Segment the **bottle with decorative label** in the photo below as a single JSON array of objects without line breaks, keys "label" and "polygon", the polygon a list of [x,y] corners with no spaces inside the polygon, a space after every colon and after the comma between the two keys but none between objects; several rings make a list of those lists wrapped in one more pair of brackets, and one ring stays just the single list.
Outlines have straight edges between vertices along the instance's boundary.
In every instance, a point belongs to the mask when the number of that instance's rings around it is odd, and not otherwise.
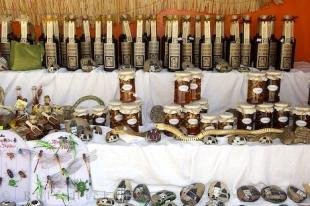
[{"label": "bottle with decorative label", "polygon": [[200,47],[200,68],[203,70],[212,70],[213,67],[212,62],[213,61],[212,54],[212,45],[211,26],[211,19],[209,15],[206,15],[204,21],[204,31],[203,36],[201,40]]},{"label": "bottle with decorative label", "polygon": [[119,52],[120,56],[119,55],[120,64],[128,66],[133,65],[133,42],[129,24],[129,17],[126,15],[122,15],[121,18],[122,29],[122,33],[119,38],[120,46]]},{"label": "bottle with decorative label", "polygon": [[181,57],[182,49],[181,51],[182,45],[182,40],[178,37],[179,35],[178,18],[176,15],[173,17],[172,24],[172,35],[170,40],[169,38],[168,49],[168,63],[169,61],[168,71],[173,72],[181,70]]},{"label": "bottle with decorative label", "polygon": [[10,16],[5,16],[1,18],[1,37],[0,50],[1,56],[5,58],[7,62],[9,62],[10,54],[10,44],[11,40],[14,40],[14,36],[12,32],[11,31],[11,25],[12,17]]},{"label": "bottle with decorative label", "polygon": [[148,58],[150,59],[159,60],[160,58],[160,40],[158,36],[157,35],[156,15],[152,15],[149,20],[150,26],[150,35],[148,39]]},{"label": "bottle with decorative label", "polygon": [[47,16],[46,22],[46,32],[45,51],[45,64],[46,68],[55,67],[57,64],[58,66],[57,57],[57,53],[56,40],[54,34],[54,21],[51,16]]},{"label": "bottle with decorative label", "polygon": [[146,50],[146,44],[147,40],[144,37],[146,36],[143,36],[143,16],[141,15],[140,14],[137,18],[137,24],[136,37],[134,40],[134,67],[137,69],[143,69],[144,64],[146,57],[145,58]]},{"label": "bottle with decorative label", "polygon": [[268,29],[269,47],[269,66],[273,67],[274,68],[276,67],[277,57],[277,51],[278,41],[275,36],[274,31],[274,23],[276,19],[276,17],[272,15],[268,17]]},{"label": "bottle with decorative label", "polygon": [[253,47],[253,55],[254,67],[258,69],[259,70],[268,70],[269,68],[269,49],[268,30],[268,19],[266,15],[263,15],[259,17],[259,24],[258,22],[259,28],[259,32],[255,37]]},{"label": "bottle with decorative label", "polygon": [[57,62],[58,65],[61,65],[61,57],[62,59],[61,52],[61,44],[60,37],[59,26],[58,17],[59,16],[55,15],[51,18],[53,18],[53,32],[54,36],[53,38],[56,45]]},{"label": "bottle with decorative label", "polygon": [[296,45],[296,40],[294,36],[294,22],[296,17],[295,17],[287,15],[283,17],[283,30],[282,35],[279,41],[279,60],[277,65],[277,69],[284,71],[290,71],[291,68],[293,68],[294,64],[295,49]]},{"label": "bottle with decorative label", "polygon": [[213,66],[215,66],[218,62],[219,59],[221,59],[225,58],[224,51],[225,37],[223,28],[224,26],[224,17],[220,15],[218,15],[216,16],[215,29],[215,33],[213,45],[213,53],[212,51],[213,57]]},{"label": "bottle with decorative label", "polygon": [[67,69],[70,71],[74,71],[78,69],[79,69],[79,58],[78,45],[75,32],[75,16],[71,15],[70,14],[68,21],[68,31],[67,50]]},{"label": "bottle with decorative label", "polygon": [[241,53],[241,65],[248,67],[252,66],[251,65],[251,45],[250,30],[250,26],[251,20],[249,15],[245,15],[243,18],[243,29],[240,36],[241,38]]},{"label": "bottle with decorative label", "polygon": [[165,33],[161,40],[161,54],[162,54],[161,58],[163,62],[163,66],[166,68],[170,67],[169,66],[169,52],[168,50],[169,46],[169,41],[171,41],[172,31],[172,17],[173,16],[169,15],[165,17],[164,16],[165,24]]},{"label": "bottle with decorative label", "polygon": [[240,40],[239,23],[239,19],[237,15],[233,15],[232,17],[230,29],[230,36],[227,42],[227,53],[229,65],[234,69],[236,69],[240,67]]},{"label": "bottle with decorative label", "polygon": [[90,34],[90,27],[89,20],[87,15],[83,15],[82,20],[82,24],[83,32],[80,38],[79,45],[79,49],[80,55],[79,53],[80,58],[92,58],[92,42]]},{"label": "bottle with decorative label", "polygon": [[104,42],[104,70],[107,71],[112,71],[117,69],[118,67],[118,59],[117,40],[114,38],[113,33],[113,20],[111,15],[107,15],[106,20],[106,36]]},{"label": "bottle with decorative label", "polygon": [[68,17],[64,15],[62,25],[63,30],[62,34],[60,38],[61,56],[61,64],[59,64],[63,67],[67,67],[67,50],[68,34]]},{"label": "bottle with decorative label", "polygon": [[97,65],[103,65],[104,63],[104,54],[103,43],[102,26],[102,20],[101,16],[98,16],[95,21],[95,39],[93,44],[93,48],[94,60]]},{"label": "bottle with decorative label", "polygon": [[182,55],[181,62],[193,62],[194,44],[194,38],[191,34],[191,27],[190,23],[191,17],[188,15],[187,15],[183,17],[182,30]]},{"label": "bottle with decorative label", "polygon": [[200,48],[201,34],[201,18],[200,16],[196,16],[195,19],[195,33],[194,46],[193,59],[193,63],[195,67],[200,67]]}]

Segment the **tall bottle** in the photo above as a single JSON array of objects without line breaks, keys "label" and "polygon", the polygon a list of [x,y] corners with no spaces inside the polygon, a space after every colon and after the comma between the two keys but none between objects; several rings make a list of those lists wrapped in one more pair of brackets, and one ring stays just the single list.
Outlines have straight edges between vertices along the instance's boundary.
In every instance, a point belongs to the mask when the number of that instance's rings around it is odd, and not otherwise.
[{"label": "tall bottle", "polygon": [[22,15],[17,19],[16,19],[20,24],[21,31],[21,35],[19,39],[20,42],[23,43],[28,43],[33,44],[34,40],[33,33],[32,29],[33,29],[32,25],[31,25],[29,17],[25,16],[26,15]]},{"label": "tall bottle", "polygon": [[14,38],[14,37],[11,31],[11,23],[12,17],[10,16],[3,16],[1,19],[1,37],[0,52],[2,57],[6,59],[7,62],[9,62],[10,54],[10,43]]},{"label": "tall bottle", "polygon": [[182,40],[179,39],[179,25],[178,18],[176,15],[173,17],[172,24],[172,28],[171,39],[169,39],[168,44],[168,71],[173,72],[181,70],[181,56]]},{"label": "tall bottle", "polygon": [[74,71],[79,69],[79,57],[78,46],[78,42],[76,38],[75,29],[75,16],[71,15],[70,14],[68,21],[68,31],[67,50],[67,69],[70,71]]},{"label": "tall bottle", "polygon": [[193,59],[193,63],[195,67],[200,67],[200,63],[199,65],[200,59],[200,48],[201,34],[201,18],[200,16],[196,16],[195,19],[195,33],[194,46]]},{"label": "tall bottle", "polygon": [[160,58],[160,40],[158,36],[157,35],[157,31],[156,16],[154,15],[152,15],[149,20],[150,26],[150,34],[148,44],[148,58],[150,59],[159,60]]},{"label": "tall bottle", "polygon": [[250,26],[251,20],[249,15],[245,15],[243,18],[243,23],[242,21],[243,26],[241,34],[241,55],[241,65],[248,67],[252,66],[251,65],[251,45],[250,30]]},{"label": "tall bottle", "polygon": [[259,22],[258,24],[259,28],[259,32],[255,37],[253,47],[253,57],[254,67],[258,69],[259,70],[268,70],[269,68],[269,49],[268,30],[268,19],[266,15],[263,15],[259,17]]},{"label": "tall bottle", "polygon": [[239,23],[239,19],[237,15],[233,15],[232,17],[230,29],[230,36],[227,42],[227,53],[229,65],[234,69],[236,69],[240,67],[240,38]]},{"label": "tall bottle", "polygon": [[53,18],[53,27],[54,41],[56,45],[57,62],[58,65],[61,65],[61,48],[59,27],[58,17],[59,16],[55,15],[51,18]]},{"label": "tall bottle", "polygon": [[102,20],[101,16],[98,16],[95,21],[95,38],[93,46],[93,57],[96,64],[99,65],[99,66],[104,64],[104,54],[103,43],[102,26]]},{"label": "tall bottle", "polygon": [[213,53],[212,51],[213,57],[213,65],[214,67],[217,63],[219,59],[225,58],[224,54],[225,48],[224,42],[225,44],[225,37],[223,28],[224,26],[224,17],[220,15],[217,15],[215,21],[215,33],[213,47]]},{"label": "tall bottle", "polygon": [[200,68],[203,70],[212,70],[213,67],[212,62],[212,45],[211,26],[211,19],[209,15],[205,15],[204,22],[204,31],[203,36],[201,40],[200,47]]},{"label": "tall bottle", "polygon": [[79,47],[80,54],[80,58],[92,58],[92,42],[90,34],[90,27],[89,20],[87,15],[84,15],[82,18],[82,22],[83,32],[79,42],[80,48]]},{"label": "tall bottle", "polygon": [[191,27],[190,23],[191,17],[188,15],[187,15],[183,17],[182,30],[182,55],[181,62],[187,61],[188,62],[193,62],[194,44],[194,38],[191,34]]},{"label": "tall bottle", "polygon": [[146,58],[145,53],[146,55],[146,45],[147,39],[143,38],[145,37],[143,34],[143,16],[141,15],[140,14],[137,18],[136,37],[134,40],[134,66],[137,70],[139,69],[143,69],[144,63]]},{"label": "tall bottle", "polygon": [[67,65],[67,49],[68,33],[68,17],[66,16],[63,17],[63,23],[62,21],[63,25],[62,26],[63,30],[62,34],[60,38],[61,56],[61,66],[63,67],[67,67],[68,63]]},{"label": "tall bottle", "polygon": [[294,36],[294,22],[296,17],[291,16],[286,14],[283,18],[283,24],[282,35],[279,41],[279,60],[277,65],[277,69],[284,71],[290,71],[290,69],[294,67],[294,58],[295,54],[296,40]]},{"label": "tall bottle", "polygon": [[52,17],[50,16],[48,16],[46,20],[46,33],[45,52],[45,64],[46,68],[55,67],[55,65],[58,65],[57,58],[57,52],[56,41],[54,33],[54,21]]},{"label": "tall bottle", "polygon": [[127,15],[122,15],[121,17],[122,31],[122,35],[121,33],[119,40],[120,44],[119,55],[120,53],[119,59],[120,57],[120,64],[128,66],[133,65],[133,42],[129,24],[129,19]]},{"label": "tall bottle", "polygon": [[276,19],[276,17],[274,16],[269,16],[268,19],[268,29],[269,47],[269,66],[273,67],[274,68],[276,67],[277,57],[277,51],[278,41],[276,37],[275,38],[274,29],[274,23]]},{"label": "tall bottle", "polygon": [[170,67],[169,66],[169,41],[171,41],[172,31],[172,17],[173,16],[169,15],[165,17],[164,16],[165,24],[165,33],[163,37],[162,36],[161,45],[161,49],[163,65],[166,68]]},{"label": "tall bottle", "polygon": [[117,42],[113,35],[113,20],[111,15],[107,15],[106,20],[106,36],[104,42],[104,70],[107,71],[112,71],[117,69],[118,67],[118,57]]}]

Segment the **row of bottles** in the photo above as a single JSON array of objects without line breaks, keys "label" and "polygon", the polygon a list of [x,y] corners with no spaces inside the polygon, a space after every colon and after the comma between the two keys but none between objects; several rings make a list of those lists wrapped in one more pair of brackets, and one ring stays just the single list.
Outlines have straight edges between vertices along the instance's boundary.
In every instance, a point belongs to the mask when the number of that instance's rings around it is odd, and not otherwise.
[{"label": "row of bottles", "polygon": [[[294,16],[283,16],[283,34],[279,40],[274,36],[274,27],[275,17],[265,15],[259,16],[258,31],[255,37],[251,40],[250,31],[251,18],[245,15],[241,20],[238,16],[232,15],[230,29],[230,35],[226,38],[224,30],[224,17],[219,15],[215,16],[214,35],[211,31],[211,16],[207,15],[203,18],[199,16],[195,17],[194,23],[195,33],[191,34],[191,16],[184,16],[180,26],[178,16],[165,16],[165,35],[160,39],[157,35],[156,17],[153,16],[144,21],[141,15],[137,17],[136,38],[132,37],[128,15],[121,15],[121,22],[122,32],[118,40],[113,36],[113,24],[112,17],[108,15],[104,22],[101,18],[95,19],[95,37],[90,36],[90,21],[86,15],[82,17],[82,36],[78,38],[76,34],[76,17],[68,16],[62,23],[62,33],[60,33],[58,22],[55,17],[47,16],[42,22],[42,33],[38,40],[45,44],[45,57],[44,66],[49,67],[56,65],[64,67],[71,71],[78,70],[81,58],[92,58],[97,65],[102,65],[106,71],[112,71],[117,69],[119,65],[133,66],[137,69],[142,69],[145,61],[150,58],[162,61],[164,67],[173,72],[182,70],[182,62],[192,63],[203,70],[212,70],[216,65],[219,59],[225,59],[234,70],[243,65],[247,67],[253,66],[260,70],[267,70],[270,66],[280,70],[289,71],[293,66],[296,41],[294,37]],[[21,37],[17,39],[10,31],[10,19],[2,19],[1,34],[1,53],[5,58],[9,59],[9,41],[14,40],[26,43],[34,43],[29,25],[29,20],[20,17]],[[102,27],[106,33],[103,36]]]}]

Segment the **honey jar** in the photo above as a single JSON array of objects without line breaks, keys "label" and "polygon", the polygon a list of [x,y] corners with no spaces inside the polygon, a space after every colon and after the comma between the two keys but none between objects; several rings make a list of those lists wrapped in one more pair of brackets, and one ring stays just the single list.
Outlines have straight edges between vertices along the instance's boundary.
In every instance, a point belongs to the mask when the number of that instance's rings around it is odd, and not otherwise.
[{"label": "honey jar", "polygon": [[182,107],[180,105],[174,104],[170,104],[172,105],[165,105],[163,108],[164,113],[165,117],[165,124],[168,124],[177,128],[180,126],[181,118]]},{"label": "honey jar", "polygon": [[89,121],[89,116],[87,108],[83,107],[76,107],[74,110],[73,116],[79,118],[81,118],[87,120],[88,123]]},{"label": "honey jar", "polygon": [[141,127],[143,125],[142,116],[142,108],[143,110],[142,106],[143,106],[141,98],[137,97],[135,101],[135,104],[136,102],[139,106],[139,111],[138,122]]},{"label": "honey jar", "polygon": [[247,102],[251,104],[259,104],[263,103],[266,97],[265,92],[266,94],[266,89],[267,79],[265,73],[261,72],[250,72],[248,75],[248,83],[247,98]]},{"label": "honey jar", "polygon": [[175,82],[174,97],[174,103],[178,104],[183,105],[190,103],[191,99],[190,92],[190,90],[191,74],[188,72],[182,71],[184,72],[175,72],[175,76],[176,78]]},{"label": "honey jar", "polygon": [[221,130],[225,130],[232,129],[234,128],[234,124],[235,120],[233,114],[229,112],[225,112],[219,115],[218,124],[218,129]]},{"label": "honey jar", "polygon": [[91,115],[92,113],[92,121],[91,123],[92,125],[105,126],[106,124],[107,110],[105,106],[99,105],[92,108],[92,110]]},{"label": "honey jar", "polygon": [[108,107],[109,111],[110,127],[113,128],[117,127],[122,125],[123,117],[123,116],[120,112],[120,108],[122,103],[120,101],[117,100],[109,102]]},{"label": "honey jar", "polygon": [[255,122],[255,129],[270,128],[272,128],[273,116],[273,110],[274,112],[273,104],[267,103],[263,103],[265,104],[261,104],[257,105],[256,119]]},{"label": "honey jar", "polygon": [[123,117],[123,125],[127,126],[134,130],[134,131],[139,132],[139,115],[140,109],[139,104],[132,102],[134,103],[123,103],[120,108],[120,112],[122,113]]},{"label": "honey jar", "polygon": [[293,113],[293,130],[295,130],[299,127],[306,127],[310,129],[310,107],[308,106],[295,106],[292,113]]},{"label": "honey jar", "polygon": [[281,72],[279,71],[268,71],[266,72],[267,76],[267,87],[266,98],[266,102],[272,103],[279,102],[280,100],[279,96],[281,80]]},{"label": "honey jar", "polygon": [[125,68],[119,71],[120,94],[120,101],[126,103],[133,102],[136,100],[135,87],[135,70],[130,68]]},{"label": "honey jar", "polygon": [[280,129],[289,126],[290,109],[290,105],[288,103],[278,102],[279,103],[275,103],[274,108],[273,126],[274,128],[278,128]]},{"label": "honey jar", "polygon": [[255,105],[247,104],[240,104],[237,108],[237,129],[253,130],[254,129],[255,117],[256,110]]},{"label": "honey jar", "polygon": [[200,105],[201,107],[201,113],[200,111],[201,115],[203,113],[208,113],[208,101],[205,99],[201,99],[194,102],[195,103],[196,103]]},{"label": "honey jar", "polygon": [[190,82],[190,91],[191,101],[201,100],[201,85],[202,71],[200,69],[196,68],[192,68],[190,69],[185,70],[189,72],[190,72],[192,78]]},{"label": "honey jar", "polygon": [[201,130],[213,130],[218,128],[218,119],[216,115],[213,115],[205,113],[202,113],[200,114],[201,122],[200,126]]},{"label": "honey jar", "polygon": [[200,133],[200,112],[201,108],[199,104],[191,103],[192,104],[188,104],[184,105],[183,111],[184,113],[184,125],[188,135],[196,135]]}]

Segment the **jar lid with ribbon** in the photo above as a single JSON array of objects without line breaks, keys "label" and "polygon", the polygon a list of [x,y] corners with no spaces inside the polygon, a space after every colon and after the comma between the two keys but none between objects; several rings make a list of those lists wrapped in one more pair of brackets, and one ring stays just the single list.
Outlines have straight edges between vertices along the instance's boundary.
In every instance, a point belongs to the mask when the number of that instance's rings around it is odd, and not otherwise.
[{"label": "jar lid with ribbon", "polygon": [[277,102],[276,104],[275,102],[274,109],[277,111],[290,111],[290,104],[289,103],[281,102]]},{"label": "jar lid with ribbon", "polygon": [[140,111],[140,107],[139,104],[138,104],[134,102],[130,103],[123,103],[120,108],[120,112],[123,114],[134,114],[139,112]]},{"label": "jar lid with ribbon", "polygon": [[277,80],[282,78],[282,73],[281,71],[273,70],[268,70],[270,71],[266,71],[267,78],[273,80]]},{"label": "jar lid with ribbon", "polygon": [[101,105],[98,105],[92,108],[92,114],[96,115],[100,115],[99,116],[105,113],[107,113],[107,108],[105,106]]},{"label": "jar lid with ribbon", "polygon": [[89,113],[88,112],[87,108],[83,107],[76,107],[74,110],[74,116],[78,116],[77,117],[81,116],[85,116]]},{"label": "jar lid with ribbon", "polygon": [[233,113],[229,112],[226,112],[219,114],[219,121],[224,121],[225,122],[230,121],[234,121],[234,117]]},{"label": "jar lid with ribbon", "polygon": [[208,100],[206,99],[202,99],[195,101],[192,103],[196,103],[200,105],[202,110],[207,110],[208,108]]},{"label": "jar lid with ribbon", "polygon": [[184,105],[183,111],[187,113],[199,114],[201,110],[201,108],[200,104],[195,103],[192,103]]},{"label": "jar lid with ribbon", "polygon": [[177,81],[185,81],[189,82],[192,78],[191,73],[186,71],[177,71],[176,73],[175,71],[175,76]]},{"label": "jar lid with ribbon", "polygon": [[202,124],[203,123],[208,123],[217,122],[218,118],[217,115],[207,114],[208,113],[204,113],[200,114]]},{"label": "jar lid with ribbon", "polygon": [[256,111],[255,105],[245,103],[241,103],[237,108],[238,111],[244,114],[254,114]]},{"label": "jar lid with ribbon", "polygon": [[118,100],[112,100],[114,101],[110,101],[108,104],[109,111],[110,110],[119,110],[121,106],[122,102]]},{"label": "jar lid with ribbon", "polygon": [[308,106],[294,106],[293,113],[293,114],[300,115],[310,115],[310,107]]},{"label": "jar lid with ribbon", "polygon": [[125,68],[120,70],[119,71],[119,79],[123,80],[127,80],[134,79],[135,77],[135,70],[132,68]]},{"label": "jar lid with ribbon", "polygon": [[267,81],[266,74],[267,73],[261,72],[249,72],[248,75],[249,80],[260,81]]},{"label": "jar lid with ribbon", "polygon": [[196,68],[190,68],[186,69],[186,72],[189,72],[191,74],[192,78],[199,79],[203,78],[202,77],[202,71],[200,69]]},{"label": "jar lid with ribbon", "polygon": [[265,103],[257,105],[257,110],[263,112],[272,113],[274,110],[274,105],[270,103]]},{"label": "jar lid with ribbon", "polygon": [[172,104],[168,105],[164,105],[163,108],[164,113],[170,114],[174,114],[181,113],[182,109],[181,105],[175,104]]}]

